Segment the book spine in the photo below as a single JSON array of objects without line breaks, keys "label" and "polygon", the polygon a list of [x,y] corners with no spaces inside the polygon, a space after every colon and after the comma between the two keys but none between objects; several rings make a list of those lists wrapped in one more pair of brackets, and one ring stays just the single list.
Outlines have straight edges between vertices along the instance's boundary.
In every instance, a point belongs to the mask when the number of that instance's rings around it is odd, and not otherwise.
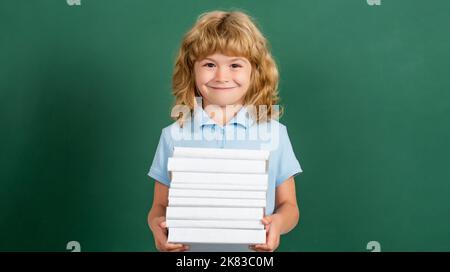
[{"label": "book spine", "polygon": [[169,188],[169,197],[184,197],[207,198],[215,198],[219,199],[223,198],[232,199],[266,199],[266,192],[262,191],[235,191],[213,190],[203,190],[187,189],[183,189]]},{"label": "book spine", "polygon": [[215,229],[193,228],[173,228],[169,230],[168,238],[168,242],[175,243],[211,243],[234,244],[261,244],[265,243],[266,237],[266,231],[264,230],[225,229]]},{"label": "book spine", "polygon": [[222,198],[224,199],[210,198],[196,198],[174,197],[169,197],[169,206],[174,207],[178,206],[185,207],[266,207],[266,199],[230,199]]},{"label": "book spine", "polygon": [[168,206],[166,212],[166,219],[180,219],[201,220],[203,219],[208,220],[261,220],[264,215],[264,208],[244,208],[222,207],[176,207]]},{"label": "book spine", "polygon": [[265,191],[267,190],[267,186],[250,185],[238,185],[216,184],[194,184],[175,182],[171,182],[170,187],[172,189],[188,189],[209,190],[224,190],[235,191],[233,190],[240,191]]},{"label": "book spine", "polygon": [[268,160],[271,151],[265,150],[238,149],[228,149],[206,148],[200,148],[178,147],[174,147],[173,157],[185,157],[206,158],[229,159],[255,160]]},{"label": "book spine", "polygon": [[202,173],[188,172],[172,171],[172,182],[194,183],[221,184],[230,184],[238,185],[242,184],[249,185],[268,185],[268,174],[246,174],[224,173]]},{"label": "book spine", "polygon": [[240,160],[209,159],[185,158],[176,158],[172,157],[168,159],[168,171],[177,171],[200,172],[229,173],[266,173],[266,161]]},{"label": "book spine", "polygon": [[223,228],[244,229],[264,229],[264,225],[261,221],[255,220],[187,220],[171,219],[167,219],[166,222],[168,228],[181,228],[179,227],[188,228]]}]

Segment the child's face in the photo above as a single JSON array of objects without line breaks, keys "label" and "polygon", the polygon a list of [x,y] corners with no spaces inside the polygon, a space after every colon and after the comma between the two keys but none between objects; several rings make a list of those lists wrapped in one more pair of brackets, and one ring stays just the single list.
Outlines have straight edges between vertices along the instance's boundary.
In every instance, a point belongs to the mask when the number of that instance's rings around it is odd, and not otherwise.
[{"label": "child's face", "polygon": [[245,95],[250,85],[251,65],[247,58],[241,57],[234,57],[217,53],[200,60],[196,61],[194,66],[195,80],[197,88],[200,92],[203,98],[203,105],[206,106],[211,104],[221,106],[243,104]]}]

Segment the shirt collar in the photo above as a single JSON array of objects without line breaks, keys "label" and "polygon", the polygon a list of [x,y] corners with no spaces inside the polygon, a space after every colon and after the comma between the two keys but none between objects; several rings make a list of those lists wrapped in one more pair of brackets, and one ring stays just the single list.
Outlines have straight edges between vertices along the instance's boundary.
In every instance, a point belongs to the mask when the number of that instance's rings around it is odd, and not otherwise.
[{"label": "shirt collar", "polygon": [[[225,125],[235,125],[233,124],[239,125],[247,129],[248,128],[254,123],[254,121],[251,117],[246,106],[243,106],[231,120]],[[213,119],[211,119],[204,109],[200,106],[196,106],[194,117],[194,121],[195,127],[200,128],[204,126],[210,125],[213,126],[220,126],[220,125],[216,123]]]}]

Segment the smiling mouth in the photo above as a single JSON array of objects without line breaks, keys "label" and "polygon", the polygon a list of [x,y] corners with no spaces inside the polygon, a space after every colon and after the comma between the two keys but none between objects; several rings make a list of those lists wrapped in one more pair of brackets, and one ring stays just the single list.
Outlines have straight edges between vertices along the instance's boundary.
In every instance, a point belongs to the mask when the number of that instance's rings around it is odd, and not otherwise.
[{"label": "smiling mouth", "polygon": [[212,86],[208,87],[216,90],[230,90],[235,88],[237,87],[210,87]]}]

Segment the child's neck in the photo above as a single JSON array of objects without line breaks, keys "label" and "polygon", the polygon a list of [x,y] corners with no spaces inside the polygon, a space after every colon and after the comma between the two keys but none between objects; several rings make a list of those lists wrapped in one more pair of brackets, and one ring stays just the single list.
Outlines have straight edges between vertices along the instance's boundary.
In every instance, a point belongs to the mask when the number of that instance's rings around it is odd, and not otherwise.
[{"label": "child's neck", "polygon": [[222,126],[223,126],[229,122],[239,111],[243,106],[242,104],[223,106],[208,107],[208,104],[204,104],[203,107],[208,116],[218,124]]}]

